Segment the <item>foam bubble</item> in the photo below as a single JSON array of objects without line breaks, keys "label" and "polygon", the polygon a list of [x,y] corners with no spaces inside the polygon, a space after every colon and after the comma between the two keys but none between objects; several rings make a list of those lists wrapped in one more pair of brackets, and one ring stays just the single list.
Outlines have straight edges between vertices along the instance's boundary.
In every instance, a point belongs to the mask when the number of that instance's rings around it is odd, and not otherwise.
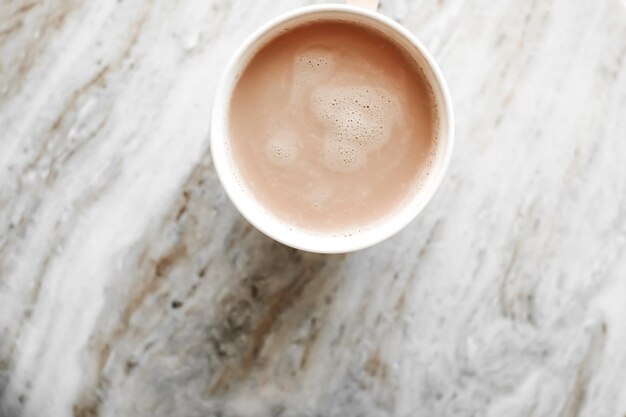
[{"label": "foam bubble", "polygon": [[320,87],[314,90],[311,100],[313,109],[317,117],[324,125],[326,133],[324,144],[324,161],[329,169],[340,171],[351,171],[361,168],[366,164],[368,153],[379,149],[388,142],[391,132],[399,113],[399,107],[391,94],[383,89],[357,86],[351,87]]},{"label": "foam bubble", "polygon": [[334,57],[328,49],[319,46],[309,48],[296,55],[293,70],[294,83],[298,85],[305,85],[320,79],[330,72],[334,64]]},{"label": "foam bubble", "polygon": [[337,138],[332,135],[325,137],[323,150],[324,154],[324,164],[329,168],[336,171],[351,171],[363,166],[366,161],[366,154],[358,144],[354,144]]},{"label": "foam bubble", "polygon": [[265,154],[272,164],[283,167],[294,164],[297,159],[299,151],[296,136],[293,134],[282,132],[270,138],[265,145]]}]

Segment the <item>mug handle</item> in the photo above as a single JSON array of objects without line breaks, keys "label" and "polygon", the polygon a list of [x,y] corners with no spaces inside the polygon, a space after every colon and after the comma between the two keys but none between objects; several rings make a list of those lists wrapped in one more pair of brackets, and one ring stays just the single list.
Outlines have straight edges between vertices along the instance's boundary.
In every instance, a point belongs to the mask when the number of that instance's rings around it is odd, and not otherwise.
[{"label": "mug handle", "polygon": [[346,0],[346,4],[351,5],[363,7],[375,11],[377,10],[379,4],[379,0]]}]

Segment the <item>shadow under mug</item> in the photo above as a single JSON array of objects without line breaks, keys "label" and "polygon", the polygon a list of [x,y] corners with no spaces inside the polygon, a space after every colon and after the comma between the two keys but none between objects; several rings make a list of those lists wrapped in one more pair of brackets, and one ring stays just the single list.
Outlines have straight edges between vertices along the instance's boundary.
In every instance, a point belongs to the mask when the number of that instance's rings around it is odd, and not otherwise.
[{"label": "shadow under mug", "polygon": [[[395,21],[376,11],[377,0],[351,0],[346,4],[320,4],[298,8],[273,19],[252,34],[236,51],[227,65],[217,88],[211,119],[211,151],[216,171],[230,199],[243,216],[254,226],[269,237],[294,248],[317,253],[345,253],[369,247],[390,237],[399,231],[418,215],[431,199],[439,186],[451,159],[454,137],[454,124],[451,100],[445,81],[433,57],[414,35]],[[229,142],[228,113],[231,94],[240,75],[259,48],[281,33],[298,26],[316,20],[339,20],[364,25],[382,33],[406,51],[422,69],[427,81],[431,85],[438,110],[438,124],[436,153],[429,174],[407,204],[394,213],[355,233],[314,233],[299,229],[283,222],[271,214],[252,194],[246,187],[236,168]]]}]

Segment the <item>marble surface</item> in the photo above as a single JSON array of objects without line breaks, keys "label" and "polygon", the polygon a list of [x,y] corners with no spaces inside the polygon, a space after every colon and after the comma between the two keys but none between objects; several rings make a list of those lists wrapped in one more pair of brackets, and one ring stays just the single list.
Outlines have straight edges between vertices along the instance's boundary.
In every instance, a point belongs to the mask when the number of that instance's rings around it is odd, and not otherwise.
[{"label": "marble surface", "polygon": [[626,413],[626,9],[623,1],[548,0],[542,1],[382,0],[382,10],[416,33],[436,57],[450,85],[457,117],[457,144],[448,176],[437,195],[421,216],[396,237],[373,248],[349,255],[329,256],[302,253],[277,244],[250,227],[230,204],[216,178],[209,150],[209,111],[218,76],[230,54],[246,35],[273,16],[309,2],[297,0],[134,1],[14,0],[0,3],[0,417],[193,416],[358,416],[623,417]]}]

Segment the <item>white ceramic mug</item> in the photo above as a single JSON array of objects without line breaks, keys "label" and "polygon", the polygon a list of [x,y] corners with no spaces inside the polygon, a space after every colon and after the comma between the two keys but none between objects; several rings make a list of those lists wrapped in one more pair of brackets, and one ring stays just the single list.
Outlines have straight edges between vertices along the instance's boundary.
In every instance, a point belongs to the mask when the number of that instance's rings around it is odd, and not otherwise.
[{"label": "white ceramic mug", "polygon": [[[237,50],[226,67],[217,89],[211,120],[211,151],[217,173],[230,199],[245,218],[260,231],[279,242],[298,249],[320,253],[343,253],[358,250],[378,243],[394,235],[416,217],[430,200],[441,182],[450,160],[453,146],[454,124],[451,100],[444,78],[431,55],[416,37],[398,23],[376,11],[377,0],[352,0],[345,4],[321,4],[299,8],[284,14],[272,20],[253,33]],[[298,229],[281,221],[266,210],[264,206],[256,200],[237,171],[230,148],[228,122],[228,111],[231,95],[237,80],[249,61],[261,47],[280,33],[308,22],[319,20],[342,20],[368,26],[381,32],[405,49],[422,68],[433,89],[439,115],[437,151],[429,175],[411,200],[396,213],[367,228],[354,233],[326,234],[317,234]]]}]

